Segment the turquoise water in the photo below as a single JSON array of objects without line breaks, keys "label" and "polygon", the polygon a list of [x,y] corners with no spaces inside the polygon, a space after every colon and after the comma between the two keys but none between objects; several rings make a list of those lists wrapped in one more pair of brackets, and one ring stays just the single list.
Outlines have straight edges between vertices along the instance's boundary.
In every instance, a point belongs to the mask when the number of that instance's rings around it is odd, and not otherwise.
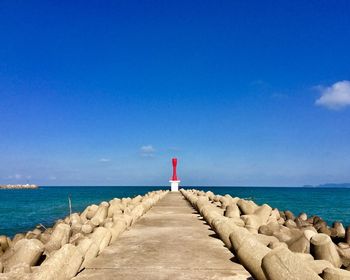
[{"label": "turquoise water", "polygon": [[[56,220],[69,215],[68,196],[71,196],[73,212],[78,212],[83,210],[87,206],[94,203],[98,204],[103,200],[107,201],[115,197],[131,197],[140,194],[144,194],[152,190],[156,190],[163,187],[41,187],[36,190],[0,190],[0,235],[4,234],[12,236],[16,233],[30,230],[40,223],[46,226],[50,226]],[[196,187],[197,189],[210,190],[217,194],[230,194],[233,196],[252,199],[259,204],[266,203],[281,210],[290,210],[296,214],[301,212],[305,212],[310,215],[317,215],[321,217],[331,224],[333,221],[338,220],[342,222],[346,225],[350,225],[350,189],[344,188],[283,188],[261,187]]]},{"label": "turquoise water", "polygon": [[20,232],[24,232],[33,229],[36,225],[40,223],[46,226],[51,226],[55,220],[65,217],[69,214],[68,196],[70,196],[72,203],[72,212],[79,212],[83,210],[89,205],[94,203],[98,204],[102,201],[108,201],[116,197],[131,197],[140,194],[142,195],[150,191],[159,189],[162,187],[100,187],[42,187],[32,190],[0,190],[0,235],[4,234],[10,236]]}]

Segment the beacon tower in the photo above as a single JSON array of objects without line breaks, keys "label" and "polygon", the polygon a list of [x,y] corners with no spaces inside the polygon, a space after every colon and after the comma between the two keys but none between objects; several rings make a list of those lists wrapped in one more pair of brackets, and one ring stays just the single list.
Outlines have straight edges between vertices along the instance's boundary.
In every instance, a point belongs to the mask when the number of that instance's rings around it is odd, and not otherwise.
[{"label": "beacon tower", "polygon": [[178,177],[177,176],[177,170],[176,172],[177,166],[177,158],[172,158],[173,174],[169,182],[170,182],[171,186],[171,191],[178,191],[180,181]]}]

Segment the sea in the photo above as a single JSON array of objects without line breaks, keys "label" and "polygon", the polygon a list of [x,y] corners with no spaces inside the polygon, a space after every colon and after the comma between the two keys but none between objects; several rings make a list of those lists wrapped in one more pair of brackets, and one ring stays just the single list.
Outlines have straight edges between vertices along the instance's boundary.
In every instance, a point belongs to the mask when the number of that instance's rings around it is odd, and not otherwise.
[{"label": "sea", "polygon": [[[6,235],[11,237],[17,233],[25,232],[35,228],[36,225],[41,224],[47,227],[52,226],[57,219],[63,218],[69,215],[69,198],[71,199],[72,212],[81,212],[89,205],[94,204],[98,204],[103,201],[108,201],[114,198],[131,197],[138,195],[142,195],[152,190],[165,189],[170,188],[163,186],[148,187],[132,186],[118,186],[114,187],[94,186],[64,187],[42,186],[37,189],[31,190],[26,189],[16,190],[0,190],[0,235]],[[267,203],[272,207],[281,210],[290,210],[296,215],[302,212],[306,212],[309,216],[316,215],[321,217],[330,225],[335,221],[340,221],[346,226],[350,225],[350,188],[336,188],[292,187],[203,187],[193,186],[184,188],[194,188],[206,191],[212,191],[216,194],[227,194],[253,200],[259,204]]]}]

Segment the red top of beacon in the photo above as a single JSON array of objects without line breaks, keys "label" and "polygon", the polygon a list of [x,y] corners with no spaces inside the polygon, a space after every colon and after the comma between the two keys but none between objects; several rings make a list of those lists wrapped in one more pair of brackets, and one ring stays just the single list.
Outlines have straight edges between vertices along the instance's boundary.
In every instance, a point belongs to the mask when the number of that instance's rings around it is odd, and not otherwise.
[{"label": "red top of beacon", "polygon": [[173,174],[171,180],[173,181],[177,181],[179,180],[177,176],[177,170],[176,172],[177,164],[177,158],[172,158]]}]

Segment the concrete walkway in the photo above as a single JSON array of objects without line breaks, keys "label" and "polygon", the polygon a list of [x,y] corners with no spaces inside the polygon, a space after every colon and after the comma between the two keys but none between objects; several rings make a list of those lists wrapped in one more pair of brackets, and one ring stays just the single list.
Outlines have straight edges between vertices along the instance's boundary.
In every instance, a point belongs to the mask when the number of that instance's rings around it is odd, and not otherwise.
[{"label": "concrete walkway", "polygon": [[222,241],[216,238],[215,234],[180,193],[169,193],[150,210],[135,224],[127,231],[122,234],[115,242],[105,249],[101,255],[91,261],[85,270],[73,279],[80,280],[130,279],[134,280],[177,279],[252,279],[247,271],[240,265],[232,261],[233,255],[224,245]]}]

